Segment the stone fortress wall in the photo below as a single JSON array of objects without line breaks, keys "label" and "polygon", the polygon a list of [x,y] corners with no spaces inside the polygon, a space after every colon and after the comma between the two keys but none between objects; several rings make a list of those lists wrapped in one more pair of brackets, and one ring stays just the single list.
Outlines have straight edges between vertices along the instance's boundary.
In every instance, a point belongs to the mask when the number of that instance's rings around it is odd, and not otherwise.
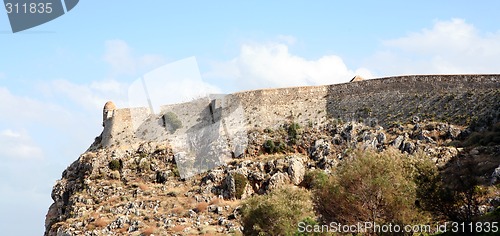
[{"label": "stone fortress wall", "polygon": [[[178,132],[187,132],[194,127],[203,127],[220,118],[220,116],[227,117],[224,124],[225,132],[231,132],[240,128],[251,129],[261,129],[291,122],[312,126],[324,124],[327,118],[333,118],[345,121],[353,120],[388,125],[394,122],[409,122],[416,116],[422,120],[439,120],[465,126],[478,119],[486,119],[490,122],[498,122],[500,115],[500,75],[420,75],[400,76],[366,80],[340,84],[256,90],[239,92],[225,96],[214,96],[210,98],[203,98],[187,103],[166,105],[162,107],[162,113],[157,115],[149,115],[147,108],[126,108],[107,111],[113,113],[104,117],[104,129],[100,143],[107,146],[122,140],[130,140],[137,136],[138,123],[145,127],[140,133],[153,132],[156,139],[168,138],[168,131],[160,133],[157,129],[162,130],[162,115],[169,111],[175,113],[184,125]],[[144,126],[144,122],[151,125]]]}]

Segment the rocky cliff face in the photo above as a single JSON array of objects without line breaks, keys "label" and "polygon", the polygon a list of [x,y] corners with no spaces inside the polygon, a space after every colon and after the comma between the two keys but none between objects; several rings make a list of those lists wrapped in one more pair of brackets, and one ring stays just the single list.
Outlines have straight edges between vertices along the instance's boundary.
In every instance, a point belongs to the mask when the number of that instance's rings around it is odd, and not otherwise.
[{"label": "rocky cliff face", "polygon": [[[480,157],[487,161],[481,166],[485,181],[498,181],[499,177],[496,169],[500,164],[500,141],[495,130],[491,129],[500,119],[500,88],[489,88],[487,97],[472,92],[467,96],[476,104],[468,104],[463,95],[450,97],[442,90],[443,102],[431,94],[427,100],[425,94],[418,98],[423,103],[410,105],[424,110],[442,103],[450,108],[450,120],[439,117],[424,117],[418,113],[403,115],[412,119],[399,122],[390,117],[391,122],[372,122],[371,118],[346,121],[323,113],[323,122],[297,124],[294,119],[302,115],[291,111],[291,115],[276,119],[273,126],[248,129],[248,143],[243,155],[234,157],[222,165],[188,178],[181,178],[176,161],[176,153],[169,140],[152,140],[116,143],[103,147],[98,137],[95,143],[63,172],[62,177],[55,185],[51,195],[54,202],[50,207],[45,220],[46,230],[44,235],[133,235],[240,234],[242,230],[240,220],[240,209],[241,201],[255,194],[263,194],[284,185],[302,186],[304,177],[309,170],[320,169],[328,173],[356,148],[381,150],[395,148],[409,155],[419,152],[425,153],[439,166],[444,167],[460,156]],[[480,136],[480,140],[471,140],[470,136],[479,132],[493,132],[493,139]],[[472,108],[470,114],[458,117],[452,114],[465,114],[454,110]],[[348,109],[362,109],[369,102],[356,107],[352,103]],[[478,142],[477,145],[455,145],[455,143]],[[393,97],[398,107],[404,97]],[[401,107],[400,111],[406,112],[406,108]],[[377,117],[382,121],[388,117]],[[331,104],[344,103],[340,100]],[[382,112],[382,108],[376,107],[377,111]]]}]

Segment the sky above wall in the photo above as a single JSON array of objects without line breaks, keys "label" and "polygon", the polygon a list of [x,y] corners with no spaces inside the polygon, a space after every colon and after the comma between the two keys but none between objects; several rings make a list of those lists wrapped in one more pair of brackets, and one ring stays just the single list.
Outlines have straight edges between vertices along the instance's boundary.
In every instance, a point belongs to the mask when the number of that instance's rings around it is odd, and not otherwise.
[{"label": "sky above wall", "polygon": [[185,97],[186,88],[197,88],[200,82],[212,92],[228,93],[242,90],[291,86],[330,84],[348,82],[355,74],[370,78],[410,74],[500,73],[500,18],[497,11],[500,7],[499,1],[349,1],[343,4],[336,1],[276,1],[272,3],[265,1],[128,1],[108,0],[104,1],[82,1],[70,12],[48,23],[32,29],[12,34],[6,12],[0,11],[0,228],[5,235],[39,235],[43,233],[45,215],[52,201],[50,197],[51,189],[63,170],[83,153],[102,130],[102,107],[107,100],[114,100],[119,107],[127,107],[128,87],[140,76],[160,66],[190,57],[196,58],[202,81],[181,81],[168,92]]}]

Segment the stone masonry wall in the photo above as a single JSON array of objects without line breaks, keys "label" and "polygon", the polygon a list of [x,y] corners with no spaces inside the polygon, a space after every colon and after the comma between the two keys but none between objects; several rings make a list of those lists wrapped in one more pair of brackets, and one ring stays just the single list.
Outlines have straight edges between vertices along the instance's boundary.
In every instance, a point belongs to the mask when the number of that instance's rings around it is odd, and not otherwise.
[{"label": "stone masonry wall", "polygon": [[[328,117],[344,121],[353,120],[371,122],[386,125],[396,122],[409,122],[416,116],[420,119],[438,120],[463,125],[468,125],[475,121],[483,119],[489,122],[498,122],[500,118],[500,75],[411,75],[376,79],[332,85],[299,87],[245,91],[228,95],[224,98],[227,104],[237,105],[243,107],[246,129],[256,128],[261,129],[278,125],[289,122],[296,122],[303,125],[322,125]],[[211,99],[199,99],[190,103],[176,104],[164,106],[167,110],[175,112],[183,122],[186,129],[195,125],[212,120],[210,108]],[[110,141],[110,137],[116,140],[132,136],[134,128],[130,116],[131,112],[137,114],[138,109],[118,109],[114,113],[112,118],[105,122],[105,129],[103,133],[103,145],[109,145],[115,141]],[[147,108],[138,111],[143,120],[147,119]],[[153,116],[148,119],[159,120],[161,116]]]}]

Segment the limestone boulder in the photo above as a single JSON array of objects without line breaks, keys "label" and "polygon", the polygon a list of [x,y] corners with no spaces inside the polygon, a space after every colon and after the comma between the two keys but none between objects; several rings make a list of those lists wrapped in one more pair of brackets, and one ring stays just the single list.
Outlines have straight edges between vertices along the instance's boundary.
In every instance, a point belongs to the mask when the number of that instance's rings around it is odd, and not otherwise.
[{"label": "limestone boulder", "polygon": [[376,139],[377,137],[377,141],[379,144],[383,144],[385,143],[387,138],[386,137],[385,133],[383,132],[381,132],[377,134]]},{"label": "limestone boulder", "polygon": [[289,161],[288,174],[290,177],[292,183],[296,185],[300,184],[304,178],[305,172],[305,168],[303,163],[301,159],[299,158],[291,158]]},{"label": "limestone boulder", "polygon": [[397,138],[392,141],[391,145],[396,148],[399,149],[402,147],[404,141],[404,137],[403,135],[399,135]]},{"label": "limestone boulder", "polygon": [[268,187],[267,185],[267,190],[271,190],[279,188],[285,185],[290,183],[290,179],[288,175],[284,173],[280,172],[276,173],[269,179]]},{"label": "limestone boulder", "polygon": [[310,149],[310,153],[309,151],[310,156],[313,160],[317,160],[330,154],[330,144],[326,141],[323,139],[319,139],[315,141],[313,146]]},{"label": "limestone boulder", "polygon": [[491,176],[491,183],[494,184],[499,183],[500,181],[500,164],[493,172]]}]

